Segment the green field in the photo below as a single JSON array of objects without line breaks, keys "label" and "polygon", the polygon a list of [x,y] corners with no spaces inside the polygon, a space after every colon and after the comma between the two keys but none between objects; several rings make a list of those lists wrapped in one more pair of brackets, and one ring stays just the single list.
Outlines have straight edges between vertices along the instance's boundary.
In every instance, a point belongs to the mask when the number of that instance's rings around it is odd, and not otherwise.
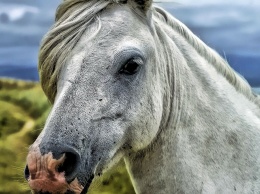
[{"label": "green field", "polygon": [[[43,128],[45,121],[50,110],[51,106],[44,95],[39,84],[37,83],[5,79],[0,79],[0,156],[0,194],[17,194],[30,193],[27,183],[23,177],[23,169],[25,164],[28,147],[35,139]],[[113,169],[102,177],[97,180],[95,180],[90,189],[90,194],[133,194],[134,191],[123,163],[121,163],[117,168]]]}]

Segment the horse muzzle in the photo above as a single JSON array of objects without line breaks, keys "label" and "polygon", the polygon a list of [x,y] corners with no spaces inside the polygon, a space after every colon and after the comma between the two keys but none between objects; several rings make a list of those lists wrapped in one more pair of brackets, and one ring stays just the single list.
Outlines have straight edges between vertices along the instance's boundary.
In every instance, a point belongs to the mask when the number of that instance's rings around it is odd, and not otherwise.
[{"label": "horse muzzle", "polygon": [[25,177],[28,182],[30,187],[35,194],[82,194],[86,193],[94,177],[93,175],[89,177],[87,181],[84,186],[81,184],[77,178],[79,172],[80,160],[80,156],[76,151],[71,148],[66,148],[66,147],[54,152],[52,151],[45,154],[41,154],[39,147],[31,147],[29,153],[27,157],[27,164],[25,168]]}]

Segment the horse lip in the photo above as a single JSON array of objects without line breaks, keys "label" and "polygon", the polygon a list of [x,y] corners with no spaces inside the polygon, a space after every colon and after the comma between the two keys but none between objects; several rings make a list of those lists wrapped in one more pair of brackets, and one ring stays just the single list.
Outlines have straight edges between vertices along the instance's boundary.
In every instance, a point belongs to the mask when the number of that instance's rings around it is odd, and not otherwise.
[{"label": "horse lip", "polygon": [[[91,176],[91,181],[86,182],[88,183],[90,184],[88,184],[84,187],[80,184],[79,183],[79,182],[76,177],[73,181],[74,182],[79,184],[81,188],[79,188],[75,189],[75,183],[74,186],[70,185],[73,187],[68,187],[65,193],[63,194],[86,194],[86,192],[87,192],[91,182],[92,182],[93,178]],[[39,191],[38,191],[34,189],[31,190],[32,194],[53,194],[62,193],[60,192],[55,192],[43,191],[42,189]],[[29,179],[28,183],[30,181]]]},{"label": "horse lip", "polygon": [[92,182],[94,178],[94,174],[92,174],[88,180],[86,184],[80,194],[86,194],[87,193],[91,183],[92,183]]}]

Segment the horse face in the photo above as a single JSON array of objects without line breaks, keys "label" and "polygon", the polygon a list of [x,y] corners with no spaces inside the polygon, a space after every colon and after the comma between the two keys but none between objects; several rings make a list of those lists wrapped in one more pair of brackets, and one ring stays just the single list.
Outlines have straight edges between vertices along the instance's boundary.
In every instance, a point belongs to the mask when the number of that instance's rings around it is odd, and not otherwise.
[{"label": "horse face", "polygon": [[[149,22],[136,14],[127,6],[113,5],[102,12],[99,23],[101,27],[97,33],[98,24],[96,23],[91,24],[74,49],[60,72],[55,102],[42,133],[31,147],[28,159],[28,165],[26,173],[31,188],[39,191],[53,193],[64,193],[68,190],[78,193],[84,192],[83,187],[87,188],[95,175],[100,175],[122,158],[132,152],[136,152],[147,147],[153,140],[158,132],[162,114],[162,93],[160,85],[159,73],[156,64],[158,64],[157,53]],[[92,33],[96,33],[92,38]]]}]

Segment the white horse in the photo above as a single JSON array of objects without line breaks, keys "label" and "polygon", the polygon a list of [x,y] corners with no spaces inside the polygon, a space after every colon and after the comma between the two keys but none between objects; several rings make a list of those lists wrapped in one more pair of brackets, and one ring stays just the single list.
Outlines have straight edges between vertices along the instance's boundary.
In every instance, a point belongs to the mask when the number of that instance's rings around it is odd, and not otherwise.
[{"label": "white horse", "polygon": [[39,69],[43,89],[51,102],[53,102],[53,108],[42,132],[30,149],[27,160],[28,164],[24,173],[34,193],[86,193],[93,178],[100,175],[123,158],[137,194],[167,194],[178,193],[193,194],[200,193],[211,194],[218,193],[222,194],[235,193],[245,194],[260,193],[260,100],[252,91],[248,83],[238,76],[220,56],[207,46],[179,21],[160,8],[153,6],[151,0],[65,0],[58,9],[55,24],[45,37],[40,50]]}]

